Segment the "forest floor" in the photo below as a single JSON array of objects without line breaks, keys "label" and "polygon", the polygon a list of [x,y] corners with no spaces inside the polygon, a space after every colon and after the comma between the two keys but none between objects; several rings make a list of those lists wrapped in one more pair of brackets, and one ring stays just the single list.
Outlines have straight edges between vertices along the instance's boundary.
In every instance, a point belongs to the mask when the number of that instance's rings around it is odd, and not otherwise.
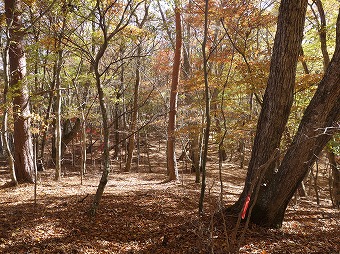
[{"label": "forest floor", "polygon": [[[227,217],[225,227],[216,222],[212,215],[220,208],[219,200],[220,188],[218,173],[218,165],[210,161],[208,172],[205,202],[205,216],[198,217],[198,205],[200,186],[194,182],[194,175],[181,172],[179,181],[165,183],[165,159],[154,159],[151,174],[146,167],[140,167],[138,173],[121,173],[117,165],[112,169],[96,218],[89,217],[87,213],[92,202],[101,175],[99,167],[90,166],[81,186],[80,181],[79,168],[66,165],[61,182],[53,181],[54,172],[51,168],[39,173],[36,204],[34,200],[34,184],[23,184],[16,187],[5,187],[9,177],[7,166],[2,158],[0,169],[0,200],[0,253],[63,253],[67,254],[88,253],[227,253],[228,243],[235,219]],[[319,176],[320,183],[319,187],[320,205],[316,204],[314,192],[308,197],[298,198],[288,206],[282,229],[265,229],[254,225],[250,225],[240,246],[240,253],[340,253],[340,218],[339,211],[331,207],[326,178]],[[240,169],[235,163],[227,162],[223,164],[223,205],[232,204],[242,190],[246,169]],[[183,164],[179,163],[181,169]]]}]

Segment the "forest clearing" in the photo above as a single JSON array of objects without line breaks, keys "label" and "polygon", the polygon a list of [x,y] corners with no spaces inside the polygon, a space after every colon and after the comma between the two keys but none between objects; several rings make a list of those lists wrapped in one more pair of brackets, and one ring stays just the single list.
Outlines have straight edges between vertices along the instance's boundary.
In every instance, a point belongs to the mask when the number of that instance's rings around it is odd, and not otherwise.
[{"label": "forest clearing", "polygon": [[[47,169],[39,174],[37,189],[37,201],[34,205],[34,185],[27,184],[16,187],[0,187],[0,253],[64,253],[172,253],[227,253],[226,232],[229,236],[235,227],[236,217],[226,217],[225,228],[212,217],[219,210],[220,184],[216,165],[209,165],[207,179],[207,192],[205,204],[205,213],[203,217],[198,216],[198,201],[200,193],[200,185],[196,184],[194,175],[185,171],[185,164],[180,165],[180,177],[178,182],[166,182],[164,150],[159,153],[152,155],[152,173],[148,172],[148,165],[140,165],[139,172],[120,173],[118,162],[114,165],[96,218],[90,217],[88,213],[101,173],[97,166],[90,166],[83,180],[83,185],[80,185],[79,167],[72,167],[71,163],[64,168],[62,180],[58,182],[53,180],[53,169]],[[317,189],[321,205],[317,205],[314,186],[309,190],[310,196],[296,198],[288,207],[282,229],[267,229],[254,225],[250,225],[240,246],[240,253],[331,253],[338,254],[340,250],[340,214],[338,209],[333,209],[329,196],[327,172],[321,170]],[[223,163],[223,199],[224,205],[230,205],[235,201],[242,190],[246,170],[239,167],[238,161]],[[2,159],[0,171],[0,185],[3,185],[8,177],[8,171]],[[244,230],[242,224],[239,231]]]}]

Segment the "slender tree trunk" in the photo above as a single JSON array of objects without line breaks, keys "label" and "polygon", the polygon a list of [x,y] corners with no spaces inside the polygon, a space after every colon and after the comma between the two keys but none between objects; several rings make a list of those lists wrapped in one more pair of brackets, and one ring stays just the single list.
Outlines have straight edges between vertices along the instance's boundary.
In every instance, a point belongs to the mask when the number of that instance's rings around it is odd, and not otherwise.
[{"label": "slender tree trunk", "polygon": [[[90,79],[88,79],[85,83],[85,91],[83,97],[84,98],[86,98],[84,103],[80,102],[81,98],[78,98],[79,105],[81,106],[81,121],[78,122],[78,119],[77,119],[75,124],[73,128],[75,131],[74,135],[75,137],[78,131],[77,124],[78,123],[81,128],[81,168],[80,172],[81,176],[81,186],[83,183],[83,177],[86,172],[87,158],[87,137],[86,128],[87,114],[85,114],[86,105],[88,101],[89,91],[89,90],[91,83]],[[95,55],[95,51],[96,49],[95,45],[94,36],[92,38],[91,51],[92,55]],[[95,22],[93,20],[91,24],[92,33],[94,33],[96,28],[95,26]],[[89,74],[94,72],[93,71],[93,65],[91,62],[90,67]],[[91,154],[91,159],[92,157],[92,152]]]},{"label": "slender tree trunk", "polygon": [[81,157],[82,161],[81,166],[81,173],[80,171],[81,177],[81,186],[83,183],[83,176],[86,172],[86,165],[87,157],[86,150],[87,146],[86,139],[87,138],[86,131],[86,118],[83,111],[82,110],[81,131],[82,129],[81,136]]},{"label": "slender tree trunk", "polygon": [[178,170],[176,161],[175,144],[176,115],[177,111],[177,105],[178,89],[179,77],[181,61],[182,33],[181,28],[181,14],[179,9],[176,5],[175,10],[176,36],[175,51],[173,67],[171,88],[170,95],[170,103],[168,124],[167,133],[167,170],[169,175],[168,178],[169,181],[176,180],[178,179]]},{"label": "slender tree trunk", "polygon": [[[127,172],[129,172],[131,168],[133,153],[134,148],[135,144],[135,132],[137,127],[138,109],[139,88],[140,86],[140,76],[141,60],[142,44],[143,38],[140,38],[137,47],[137,54],[136,73],[136,77],[134,91],[133,107],[132,112],[131,122],[130,133],[132,134],[129,139],[128,144],[128,155],[125,170]],[[141,29],[142,29],[146,21],[147,21],[148,15],[149,6],[147,2],[144,2],[144,16],[143,18],[140,22],[137,15],[136,18],[136,22],[140,30]],[[137,164],[137,170],[138,168],[138,162]]]},{"label": "slender tree trunk", "polygon": [[224,139],[225,135],[223,131],[222,133],[222,128],[220,119],[218,115],[219,110],[218,108],[217,99],[218,101],[217,95],[218,97],[218,92],[216,88],[212,96],[212,101],[216,101],[212,104],[212,111],[214,112],[215,128],[216,132],[219,137],[224,137],[220,140],[218,141],[219,145],[218,148],[219,160],[223,161],[222,162],[226,160],[226,153],[225,148],[223,144]]},{"label": "slender tree trunk", "polygon": [[304,52],[301,44],[300,51],[300,60],[304,70],[305,75],[306,74],[310,74],[310,72],[308,68],[307,64],[304,57],[306,56],[304,56]]},{"label": "slender tree trunk", "polygon": [[[51,113],[51,110],[53,106],[54,101],[53,100],[54,98],[53,93],[54,88],[55,90],[55,85],[52,81],[51,91],[49,94],[49,101],[46,114],[44,121],[45,125],[46,123],[46,127],[43,131],[43,134],[41,143],[40,154],[40,158],[42,159],[42,163],[44,163],[44,157],[45,147],[47,136],[48,131],[49,127],[49,124],[48,124]],[[52,158],[53,162],[55,158]]]},{"label": "slender tree trunk", "polygon": [[[292,105],[297,63],[303,35],[305,16],[307,4],[307,0],[295,1],[297,0],[282,0],[280,5],[277,29],[274,45],[268,82],[260,115],[258,120],[257,129],[246,179],[244,189],[239,199],[233,207],[236,211],[240,211],[252,184],[256,177],[258,168],[262,165],[266,163],[276,148],[280,147],[281,138],[285,128]],[[274,174],[274,164],[268,169],[263,181],[267,183]]]},{"label": "slender tree trunk", "polygon": [[[127,128],[126,111],[126,106],[125,93],[123,92],[122,97],[122,116],[120,120],[121,122],[121,128],[124,130],[128,129]],[[122,134],[121,140],[122,138],[122,140],[120,148],[121,160],[123,160],[125,164],[126,162],[126,154],[127,148],[126,135],[125,130]],[[125,91],[125,82],[124,75],[125,69],[123,65],[121,71],[121,77],[120,82],[121,88],[120,86],[121,91],[124,91]],[[124,151],[124,154],[121,152]]]},{"label": "slender tree trunk", "polygon": [[[4,83],[3,100],[4,108],[2,126],[2,132],[1,130],[2,136],[3,146],[10,170],[11,182],[14,186],[18,184],[15,171],[13,155],[8,142],[8,111],[9,107],[8,96],[9,82],[10,84],[9,77],[8,52],[9,47],[8,40],[8,29],[6,32],[7,37],[6,44],[3,51],[2,52],[3,66],[4,72]],[[2,41],[1,42],[1,47],[2,45]]]},{"label": "slender tree trunk", "polygon": [[13,105],[14,127],[14,165],[18,182],[25,182],[34,183],[33,147],[30,129],[30,116],[29,93],[27,85],[24,79],[26,75],[26,60],[23,42],[24,38],[23,26],[21,18],[21,1],[17,1],[5,0],[5,7],[7,23],[9,27],[9,53],[10,75],[10,84],[13,91]]},{"label": "slender tree trunk", "polygon": [[135,136],[134,132],[136,131],[138,112],[138,99],[139,95],[140,77],[141,57],[141,44],[139,44],[137,50],[137,56],[136,73],[136,77],[134,91],[134,95],[132,112],[130,130],[131,135],[128,140],[128,151],[127,160],[125,168],[125,172],[129,172],[131,169],[133,155],[133,151],[135,146]]},{"label": "slender tree trunk", "polygon": [[0,141],[0,156],[4,156],[5,154],[4,149],[3,134],[1,130]]},{"label": "slender tree trunk", "polygon": [[195,172],[195,183],[200,183],[200,145],[199,147],[200,136],[198,132],[197,131],[195,132],[192,131],[188,134],[191,136],[189,136],[191,144],[191,153],[192,167],[191,171],[194,172]]},{"label": "slender tree trunk", "polygon": [[55,76],[54,81],[55,79],[56,97],[56,110],[55,114],[56,118],[55,135],[55,142],[56,152],[55,163],[56,161],[55,168],[55,180],[58,181],[60,180],[61,174],[62,149],[61,136],[62,136],[61,131],[61,85],[60,76],[62,65],[63,50],[58,50],[57,55],[57,57],[55,69]]},{"label": "slender tree trunk", "polygon": [[[91,67],[93,69],[95,76],[96,85],[100,107],[102,119],[102,126],[104,134],[103,147],[102,162],[103,170],[101,178],[95,195],[91,206],[89,212],[90,216],[95,216],[106,185],[107,184],[110,167],[109,141],[109,134],[110,136],[108,120],[107,107],[105,102],[105,98],[101,81],[101,77],[99,69],[100,61],[104,55],[106,50],[108,46],[109,40],[113,37],[113,33],[107,36],[107,30],[103,28],[104,41],[96,53],[95,58],[93,62],[91,62]],[[100,7],[100,1],[98,0],[96,4],[96,8],[98,9],[99,13],[101,12]],[[105,27],[104,23],[100,24]],[[101,21],[103,22],[102,16]]]},{"label": "slender tree trunk", "polygon": [[[120,137],[119,130],[120,132],[119,118],[120,112],[119,107],[119,103],[115,103],[114,108],[114,120],[113,118],[114,124],[114,153],[113,158],[117,160],[119,155],[119,149]],[[121,96],[119,92],[116,97],[118,102]]]},{"label": "slender tree trunk", "polygon": [[124,92],[124,65],[122,65],[121,68],[120,77],[120,81],[119,90],[116,96],[117,101],[114,106],[114,157],[117,161],[121,155],[121,150],[119,145],[120,143],[121,138],[120,131],[122,127],[120,125],[121,121],[120,116],[121,118],[121,112],[123,112],[124,111],[120,109],[121,103],[119,102],[122,98],[123,100]]},{"label": "slender tree trunk", "polygon": [[323,8],[321,0],[314,0],[314,1],[317,6],[318,11],[320,16],[320,21],[319,34],[321,49],[323,57],[324,68],[324,72],[326,71],[328,64],[329,66],[330,59],[327,48],[327,37],[326,39],[327,34],[327,30],[325,13]]},{"label": "slender tree trunk", "polygon": [[[160,15],[161,13],[162,22],[163,20],[163,25],[165,29],[168,36],[170,42],[173,49],[174,49],[174,51],[176,46],[172,36],[171,31],[169,28],[166,17],[162,9],[162,4],[161,6],[160,0],[157,0],[157,2]],[[178,0],[174,0],[176,1]]]},{"label": "slender tree trunk", "polygon": [[[110,157],[109,150],[110,152],[109,141],[110,132],[109,128],[107,108],[101,80],[100,65],[101,60],[103,57],[109,44],[109,42],[116,34],[119,30],[118,27],[110,34],[107,33],[107,27],[105,23],[105,19],[102,17],[100,17],[103,38],[104,40],[98,50],[92,63],[93,68],[95,76],[96,84],[102,119],[103,136],[103,151],[102,162],[103,170],[101,178],[89,212],[93,217],[96,213],[106,185],[108,180],[108,177],[110,169]],[[101,7],[101,1],[97,0],[96,5],[99,14],[102,14]]]},{"label": "slender tree trunk", "polygon": [[[198,128],[191,128],[189,131],[189,144],[191,164],[191,172],[195,172],[195,182],[198,183],[200,182],[200,154],[199,143],[200,137]],[[186,36],[183,40],[183,67],[182,65],[183,73],[183,79],[188,82],[192,75],[192,69],[190,63],[190,38],[191,40],[190,33],[191,33],[190,29],[190,25],[187,25]],[[186,97],[186,104],[193,104],[193,98],[189,93]],[[188,124],[194,126],[198,124],[193,121]],[[196,111],[191,111],[187,114],[196,114]],[[189,5],[191,4],[191,0],[189,0]]]},{"label": "slender tree trunk", "polygon": [[147,158],[149,173],[152,173],[152,167],[150,159],[150,150],[149,145],[148,134],[147,132],[145,133],[146,147]]},{"label": "slender tree trunk", "polygon": [[108,180],[108,177],[110,168],[109,145],[109,134],[110,136],[109,129],[107,109],[104,98],[104,94],[101,83],[100,76],[98,69],[98,64],[101,57],[104,53],[106,47],[102,47],[102,55],[101,53],[97,55],[97,59],[95,67],[96,83],[101,112],[102,118],[103,134],[104,138],[103,147],[103,153],[102,160],[103,170],[99,185],[98,186],[92,205],[90,209],[90,213],[93,217],[96,214],[101,198]]},{"label": "slender tree trunk", "polygon": [[205,89],[205,104],[206,124],[204,134],[204,144],[202,158],[202,177],[201,190],[199,204],[199,214],[202,215],[203,213],[203,206],[204,198],[206,183],[206,166],[207,160],[210,131],[211,120],[210,111],[210,96],[208,78],[208,60],[206,52],[206,45],[208,37],[208,22],[209,4],[209,0],[205,0],[205,9],[204,16],[205,14],[204,29],[204,36],[202,45],[203,61],[203,69]]},{"label": "slender tree trunk", "polygon": [[[125,81],[124,77],[125,69],[124,63],[121,67],[120,74],[120,80],[118,92],[116,96],[117,102],[116,101],[115,106],[114,113],[115,111],[114,126],[114,131],[115,129],[114,138],[114,142],[115,146],[114,151],[114,156],[117,160],[119,156],[122,157],[122,148],[123,144],[119,145],[121,141],[122,138],[124,143],[126,142],[122,136],[121,138],[120,130],[123,129],[124,131],[125,126],[123,122],[125,117],[125,101],[124,97],[125,89]],[[120,54],[123,59],[124,55],[124,44],[123,41],[120,47]]]},{"label": "slender tree trunk", "polygon": [[331,191],[330,193],[332,201],[333,207],[336,208],[340,208],[340,167],[336,160],[336,156],[332,151],[328,151],[328,153],[327,153],[331,169],[331,173],[329,177],[331,179],[330,183],[330,187],[329,185]]}]

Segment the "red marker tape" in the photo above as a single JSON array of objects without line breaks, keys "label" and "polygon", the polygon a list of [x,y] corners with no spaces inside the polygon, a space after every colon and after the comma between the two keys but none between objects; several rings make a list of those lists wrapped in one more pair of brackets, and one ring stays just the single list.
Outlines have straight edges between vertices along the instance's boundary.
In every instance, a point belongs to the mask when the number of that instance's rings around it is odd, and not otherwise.
[{"label": "red marker tape", "polygon": [[241,218],[244,219],[249,205],[250,200],[250,196],[249,194],[246,198],[243,208]]}]

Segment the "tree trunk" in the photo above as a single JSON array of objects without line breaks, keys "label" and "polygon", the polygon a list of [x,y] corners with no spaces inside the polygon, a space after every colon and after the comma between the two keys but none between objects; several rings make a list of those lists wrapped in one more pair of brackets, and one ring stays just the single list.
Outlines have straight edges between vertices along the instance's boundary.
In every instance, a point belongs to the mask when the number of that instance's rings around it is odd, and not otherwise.
[{"label": "tree trunk", "polygon": [[[199,139],[200,141],[199,129],[195,121],[188,122],[188,124],[194,127],[189,130],[189,156],[191,160],[191,172],[195,174],[195,182],[198,183],[200,182],[200,158]],[[191,32],[190,25],[187,24],[186,32],[186,36],[183,40],[183,63],[182,70],[184,82],[188,82],[192,76],[192,69],[190,63],[190,38],[191,40],[190,34]],[[187,94],[185,98],[185,101],[188,105],[193,103],[193,95]],[[197,111],[191,110],[187,114],[197,114]],[[189,0],[189,5],[191,4],[191,0]]]},{"label": "tree trunk", "polygon": [[195,172],[195,183],[199,183],[200,181],[200,150],[199,146],[200,136],[196,128],[196,131],[191,130],[189,134],[190,144],[190,158],[192,162],[191,171],[194,172]]},{"label": "tree trunk", "polygon": [[208,59],[206,51],[206,46],[208,38],[208,22],[209,4],[209,0],[205,0],[205,9],[204,13],[205,17],[204,28],[204,36],[202,45],[203,65],[203,71],[205,88],[204,90],[205,106],[206,124],[204,134],[204,140],[202,158],[202,177],[201,190],[199,202],[199,214],[202,215],[203,213],[203,205],[205,192],[206,182],[206,167],[208,151],[208,147],[210,132],[211,119],[210,112],[210,98],[208,78]]},{"label": "tree trunk", "polygon": [[261,188],[258,199],[253,210],[252,217],[252,221],[260,225],[274,227],[281,226],[286,208],[288,204],[299,184],[306,175],[309,169],[316,160],[319,154],[330,139],[335,131],[339,129],[340,113],[340,14],[337,21],[336,46],[335,51],[332,59],[321,82],[320,83],[316,92],[310,103],[306,109],[297,132],[292,143],[288,149],[282,161],[277,173],[273,175],[271,181]]},{"label": "tree trunk", "polygon": [[305,75],[306,74],[310,74],[310,72],[308,68],[307,63],[306,64],[303,48],[301,44],[300,51],[300,61],[304,70]]},{"label": "tree trunk", "polygon": [[[119,132],[120,130],[119,119],[120,115],[119,104],[117,101],[114,106],[114,120],[113,118],[114,124],[113,123],[114,129],[114,151],[113,158],[116,160],[118,160],[119,154],[119,150],[120,136]],[[118,92],[116,98],[118,102],[120,98],[121,97],[120,92]],[[123,66],[122,67],[123,69]]]},{"label": "tree trunk", "polygon": [[331,180],[330,183],[331,195],[332,203],[335,208],[340,208],[340,169],[339,164],[336,159],[336,155],[331,151],[327,151],[327,153],[331,169],[331,175],[329,176]]},{"label": "tree trunk", "polygon": [[175,136],[176,122],[177,102],[178,90],[179,76],[181,60],[182,34],[181,27],[181,16],[180,11],[178,7],[176,7],[175,10],[176,35],[176,40],[174,60],[173,67],[171,88],[170,95],[170,104],[168,124],[167,133],[167,170],[169,174],[168,179],[170,181],[178,179],[178,170],[176,162],[175,145]]},{"label": "tree trunk", "polygon": [[63,157],[67,148],[67,145],[73,140],[74,140],[80,131],[82,127],[82,123],[80,118],[76,118],[75,121],[75,122],[71,130],[67,132],[64,131],[64,132],[61,138],[61,156]]},{"label": "tree trunk", "polygon": [[326,19],[325,15],[321,0],[314,0],[314,1],[317,6],[320,17],[320,25],[318,33],[319,31],[320,44],[323,57],[323,60],[324,72],[326,71],[328,64],[329,66],[330,59],[327,48],[327,37],[326,39],[327,33]]},{"label": "tree trunk", "polygon": [[54,74],[55,74],[54,81],[55,79],[56,97],[56,109],[55,116],[56,114],[55,136],[55,141],[56,153],[55,162],[56,160],[55,169],[55,175],[54,179],[59,182],[61,175],[61,167],[62,155],[61,124],[61,85],[60,76],[62,65],[63,50],[58,50],[57,53],[57,57],[55,65],[55,69]]},{"label": "tree trunk", "polygon": [[[137,124],[138,110],[139,86],[140,88],[140,76],[141,60],[142,44],[143,38],[139,38],[139,41],[137,47],[137,54],[136,73],[136,77],[134,90],[134,94],[131,124],[130,131],[131,135],[128,142],[128,155],[126,164],[125,169],[126,172],[129,172],[131,168],[133,152],[135,143],[135,133]],[[143,27],[148,17],[149,4],[146,2],[144,2],[144,14],[143,18],[140,22],[137,15],[136,16],[136,22],[138,26],[139,29],[143,29]],[[138,164],[137,162],[137,166],[138,168]]]},{"label": "tree trunk", "polygon": [[14,127],[14,165],[18,182],[25,182],[34,183],[33,147],[30,129],[30,116],[29,93],[27,85],[24,79],[26,72],[26,60],[23,43],[24,35],[23,26],[21,18],[21,1],[17,1],[5,0],[5,7],[7,22],[8,27],[9,25],[9,53],[10,75],[10,84],[13,90],[13,105]]},{"label": "tree trunk", "polygon": [[86,154],[86,150],[87,146],[86,137],[87,139],[86,130],[86,118],[83,111],[82,110],[81,128],[81,161],[82,159],[81,166],[81,172],[80,170],[81,178],[81,186],[83,183],[83,176],[86,172],[87,152]]},{"label": "tree trunk", "polygon": [[136,77],[134,91],[134,95],[132,112],[130,130],[131,135],[128,140],[128,151],[127,160],[125,168],[125,172],[129,172],[131,169],[132,160],[134,147],[135,147],[135,133],[137,124],[138,108],[138,100],[140,81],[140,77],[141,57],[141,46],[139,43],[137,50],[137,56],[136,73]]},{"label": "tree trunk", "polygon": [[[120,148],[120,156],[122,162],[123,160],[125,164],[127,158],[126,155],[127,148],[127,144],[126,140],[127,140],[126,136],[127,136],[126,132],[124,131],[121,136],[121,141],[118,141],[122,144],[119,146]],[[123,92],[122,95],[122,112],[121,114],[122,116],[120,120],[121,122],[121,128],[122,130],[126,130],[127,128],[127,121],[126,117],[127,113],[126,106],[125,92]],[[125,85],[124,74],[125,70],[124,66],[122,66],[120,83],[121,87],[120,86],[121,91],[125,91]],[[117,146],[118,148],[118,143],[117,142]]]},{"label": "tree trunk", "polygon": [[107,109],[104,98],[104,94],[103,89],[101,84],[100,75],[98,69],[99,61],[103,55],[106,49],[107,45],[105,43],[106,47],[101,47],[101,52],[97,54],[95,67],[96,83],[102,118],[102,123],[104,135],[103,150],[102,162],[103,166],[103,170],[101,178],[91,207],[89,213],[93,216],[96,214],[101,198],[108,180],[109,171],[110,167],[109,146],[109,134],[110,136],[109,129]]},{"label": "tree trunk", "polygon": [[[46,111],[46,115],[44,119],[44,123],[46,126],[43,132],[41,144],[40,153],[40,157],[42,161],[42,165],[44,162],[44,158],[45,146],[47,138],[47,134],[49,129],[49,121],[51,113],[51,110],[53,106],[54,101],[53,90],[55,89],[55,85],[52,81],[51,91],[49,93],[49,101],[48,106]],[[53,157],[52,160],[54,161],[55,157]],[[53,156],[53,154],[51,155]]]},{"label": "tree trunk", "polygon": [[[258,168],[267,162],[269,158],[280,145],[281,138],[285,128],[292,105],[297,63],[303,35],[305,15],[307,4],[307,0],[298,1],[292,0],[283,0],[280,6],[276,36],[275,38],[268,82],[264,97],[262,109],[259,118],[250,161],[246,179],[244,189],[239,199],[232,208],[240,211],[252,183],[256,177]],[[265,183],[269,181],[274,171],[274,164],[268,170],[264,178]]]},{"label": "tree trunk", "polygon": [[[7,159],[10,171],[11,178],[11,182],[14,186],[18,184],[15,171],[13,154],[12,153],[8,140],[8,115],[9,105],[8,101],[9,77],[9,73],[8,56],[9,44],[8,40],[7,40],[3,51],[2,52],[3,65],[4,73],[4,86],[3,99],[4,109],[2,123],[1,135],[3,148],[3,154],[7,156]],[[7,39],[8,39],[8,30],[6,30],[7,35]],[[1,42],[1,46],[3,46],[2,41]]]},{"label": "tree trunk", "polygon": [[[104,137],[103,144],[103,155],[102,160],[103,170],[102,174],[95,196],[93,200],[92,205],[89,211],[90,215],[94,216],[96,213],[106,185],[107,184],[110,167],[110,156],[109,137],[110,133],[108,121],[108,116],[107,109],[101,78],[104,73],[101,73],[100,68],[101,59],[102,59],[106,51],[110,41],[120,30],[127,26],[130,20],[132,15],[138,6],[138,3],[128,18],[125,24],[123,26],[124,15],[121,20],[122,21],[118,25],[112,32],[108,34],[108,24],[105,23],[105,19],[101,16],[100,17],[100,26],[102,30],[102,36],[104,40],[100,46],[97,53],[92,61],[95,77],[102,119],[102,125]],[[99,14],[100,15],[102,14],[101,5],[101,1],[97,0],[96,3],[96,8]]]}]

